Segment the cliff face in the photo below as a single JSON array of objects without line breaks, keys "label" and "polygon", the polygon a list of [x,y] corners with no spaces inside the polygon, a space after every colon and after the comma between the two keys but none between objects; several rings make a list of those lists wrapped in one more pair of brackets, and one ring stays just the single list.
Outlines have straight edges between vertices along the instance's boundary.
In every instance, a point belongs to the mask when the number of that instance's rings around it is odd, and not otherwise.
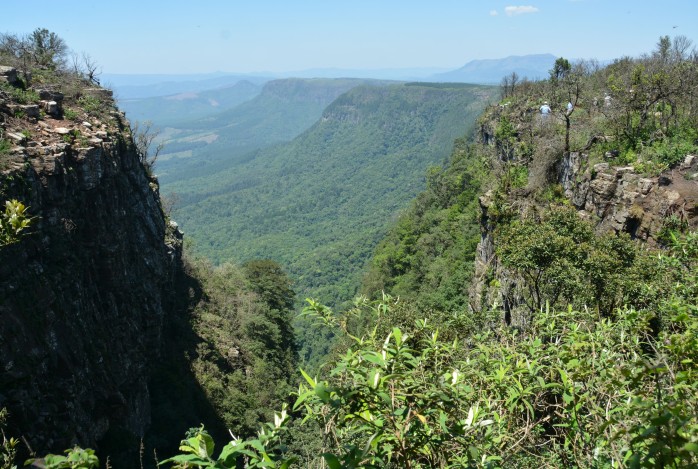
[{"label": "cliff face", "polygon": [[109,93],[102,91],[94,95],[111,109],[98,118],[88,113],[70,121],[62,119],[60,109],[53,115],[18,113],[7,94],[0,94],[0,118],[6,135],[15,135],[14,147],[3,159],[0,187],[2,199],[17,198],[30,207],[28,212],[36,218],[30,233],[17,243],[0,248],[0,406],[10,410],[11,435],[24,435],[35,452],[59,451],[75,443],[95,447],[108,431],[142,435],[149,421],[150,404],[147,382],[150,363],[156,360],[161,346],[163,324],[171,308],[173,283],[181,261],[181,235],[165,223],[155,180],[149,177],[141,164],[123,115],[114,109]]},{"label": "cliff face", "polygon": [[[543,181],[560,189],[559,196],[576,209],[579,217],[591,223],[597,235],[626,233],[632,238],[653,247],[667,241],[668,231],[673,229],[698,230],[698,155],[686,154],[682,163],[657,175],[643,174],[631,165],[614,165],[612,160],[593,163],[586,152],[566,152],[554,149],[547,164],[540,163],[541,156],[535,154],[530,161],[521,162],[527,166],[529,185],[508,191],[506,202],[519,216],[544,211],[547,204],[537,200],[530,181]],[[506,322],[521,326],[526,321],[520,314],[525,294],[520,277],[503,265],[497,255],[497,222],[493,213],[499,211],[496,190],[490,190],[479,198],[481,237],[475,256],[475,273],[469,293],[472,308],[480,310],[497,303],[504,312]],[[498,155],[505,146],[496,136],[495,130],[499,116],[496,110],[490,109],[483,120],[478,137],[480,145],[491,147]],[[510,163],[500,155],[497,165]]]},{"label": "cliff face", "polygon": [[627,232],[631,237],[655,244],[668,219],[674,219],[695,229],[698,221],[698,156],[686,155],[684,162],[673,169],[656,176],[644,176],[636,172],[634,166],[614,166],[608,163],[587,164],[588,155],[577,152],[565,154],[560,164],[559,181],[567,198],[579,210],[580,216],[594,221],[599,232]]}]

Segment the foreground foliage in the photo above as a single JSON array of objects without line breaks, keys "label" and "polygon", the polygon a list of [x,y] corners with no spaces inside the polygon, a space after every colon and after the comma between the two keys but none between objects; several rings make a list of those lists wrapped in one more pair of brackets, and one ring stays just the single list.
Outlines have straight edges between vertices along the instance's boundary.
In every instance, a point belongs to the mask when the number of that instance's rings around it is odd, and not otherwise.
[{"label": "foreground foliage", "polygon": [[[674,241],[672,255],[658,255],[658,266],[667,265],[679,274],[665,299],[654,310],[618,309],[613,318],[605,318],[592,309],[539,310],[528,328],[521,331],[504,326],[487,315],[453,318],[436,328],[423,318],[404,328],[388,326],[393,319],[411,315],[410,307],[388,296],[379,301],[358,300],[354,308],[343,315],[334,315],[327,307],[311,301],[305,314],[331,327],[351,332],[347,326],[357,316],[370,315],[377,325],[363,337],[349,335],[354,345],[330,367],[323,380],[305,374],[293,411],[307,423],[316,422],[322,430],[324,463],[331,468],[376,467],[690,467],[698,462],[698,309],[695,304],[698,286],[695,268],[698,263],[698,235],[692,234]],[[224,455],[247,445],[266,455],[242,452],[250,467],[284,467],[294,462],[283,443],[286,417],[276,416],[273,444],[264,439],[269,430],[243,444],[234,440],[222,450]],[[202,467],[233,467],[233,460],[222,458],[193,464]],[[652,324],[661,317],[660,331]],[[305,462],[319,468],[320,460]],[[184,463],[184,455],[171,460]]]}]

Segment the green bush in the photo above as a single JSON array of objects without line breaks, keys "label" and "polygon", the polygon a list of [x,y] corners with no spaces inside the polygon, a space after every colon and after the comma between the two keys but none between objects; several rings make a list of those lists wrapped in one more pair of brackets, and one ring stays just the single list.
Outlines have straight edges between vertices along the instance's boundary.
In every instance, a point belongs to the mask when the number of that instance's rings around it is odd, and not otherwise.
[{"label": "green bush", "polygon": [[65,119],[75,121],[78,117],[78,113],[74,110],[70,108],[64,108],[63,113]]},{"label": "green bush", "polygon": [[28,207],[18,201],[13,199],[5,202],[5,211],[0,214],[0,247],[6,245],[18,242],[23,234],[30,228],[33,222],[33,218],[28,215]]},{"label": "green bush", "polygon": [[29,104],[33,103],[38,102],[40,98],[37,92],[31,89],[25,90],[19,87],[15,87],[4,82],[0,84],[0,89],[10,94],[12,100],[20,104]]},{"label": "green bush", "polygon": [[[620,308],[613,318],[603,318],[591,309],[545,309],[521,332],[483,318],[477,327],[464,329],[456,316],[436,324],[426,318],[398,327],[389,325],[401,315],[403,304],[387,296],[377,301],[358,300],[354,308],[341,315],[311,300],[304,314],[346,336],[351,344],[345,354],[332,361],[321,379],[304,373],[293,410],[297,418],[323,428],[321,455],[327,468],[390,467],[420,468],[509,467],[694,467],[698,462],[698,313],[693,303],[698,291],[698,234],[675,238],[670,253],[655,259],[675,276],[661,302],[649,309]],[[213,456],[213,442],[203,433],[182,442],[181,454],[167,460],[184,466],[229,468],[245,461],[251,467],[288,467],[295,463],[287,452],[286,416],[279,415],[262,429],[257,438],[229,443],[217,458]],[[355,318],[366,314],[376,326],[361,333],[351,328]],[[307,467],[321,466],[318,459],[298,462]]]},{"label": "green bush", "polygon": [[9,153],[9,152],[12,147],[10,141],[2,138],[0,138],[0,155],[4,155]]},{"label": "green bush", "polygon": [[692,141],[682,139],[680,137],[659,141],[654,143],[648,148],[643,153],[648,160],[656,161],[667,166],[667,167],[672,168],[681,163],[688,154],[694,154],[698,153],[698,147]]},{"label": "green bush", "polygon": [[83,110],[89,114],[97,117],[103,114],[105,110],[105,104],[99,99],[93,96],[83,95],[78,98],[78,104]]}]

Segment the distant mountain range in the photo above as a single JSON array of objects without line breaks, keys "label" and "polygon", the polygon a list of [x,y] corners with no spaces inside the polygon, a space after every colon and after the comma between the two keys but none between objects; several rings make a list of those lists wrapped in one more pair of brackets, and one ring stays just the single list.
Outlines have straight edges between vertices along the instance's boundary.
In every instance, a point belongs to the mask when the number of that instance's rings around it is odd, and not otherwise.
[{"label": "distant mountain range", "polygon": [[169,75],[145,75],[105,74],[101,77],[104,84],[114,89],[119,100],[126,100],[208,90],[232,86],[243,80],[259,85],[273,79],[290,78],[355,78],[406,81],[449,82],[484,84],[499,83],[502,77],[515,71],[519,76],[533,79],[546,77],[556,58],[553,54],[532,54],[534,55],[513,56],[497,59],[473,60],[456,70],[436,68],[362,69],[320,68],[279,73],[275,72],[262,72],[251,74],[242,74],[218,72],[209,74]]},{"label": "distant mountain range", "polygon": [[[190,120],[181,119],[187,115],[184,111],[180,112],[180,122],[168,124],[163,134],[166,143],[157,166],[157,172],[163,184],[167,185],[173,182],[198,176],[214,174],[252,151],[275,144],[289,141],[307,129],[320,118],[324,109],[340,95],[359,85],[370,83],[382,83],[374,80],[348,79],[294,79],[274,80],[266,83],[259,94],[237,106],[202,117],[194,117]],[[152,119],[157,126],[164,127],[159,119]],[[154,100],[165,100],[168,98],[150,98]]]},{"label": "distant mountain range", "polygon": [[102,85],[110,88],[115,91],[116,96],[120,103],[124,100],[137,99],[178,94],[223,88],[232,86],[241,81],[245,81],[255,84],[260,85],[273,78],[260,76],[237,74],[224,74],[166,75],[168,74],[156,75],[104,74],[99,77]]},{"label": "distant mountain range", "polygon": [[538,55],[512,56],[501,59],[472,60],[461,68],[449,72],[436,74],[430,77],[428,81],[447,82],[486,83],[499,83],[503,77],[515,72],[522,78],[536,79],[545,78],[557,58],[551,54],[536,54]]}]

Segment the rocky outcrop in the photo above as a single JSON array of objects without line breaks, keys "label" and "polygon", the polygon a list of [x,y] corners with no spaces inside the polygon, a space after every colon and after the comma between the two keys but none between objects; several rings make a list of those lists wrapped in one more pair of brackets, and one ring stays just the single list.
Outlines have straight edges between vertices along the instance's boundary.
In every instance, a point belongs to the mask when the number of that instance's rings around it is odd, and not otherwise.
[{"label": "rocky outcrop", "polygon": [[[11,434],[24,436],[35,452],[60,451],[74,444],[95,447],[107,433],[141,436],[149,422],[150,409],[148,373],[161,348],[163,324],[171,309],[173,282],[181,263],[181,235],[164,220],[156,184],[142,166],[122,114],[115,111],[96,118],[88,115],[82,123],[50,118],[18,120],[12,113],[0,119],[6,131],[26,136],[1,160],[0,199],[18,198],[27,205],[35,220],[31,232],[17,243],[0,248],[0,407],[9,408]],[[45,97],[56,103],[56,94]]]},{"label": "rocky outcrop", "polygon": [[[547,202],[541,198],[536,199],[535,193],[543,185],[561,188],[561,192],[554,197],[563,196],[577,209],[579,217],[590,221],[599,235],[611,232],[628,234],[633,238],[653,246],[666,242],[668,229],[698,230],[698,156],[688,154],[680,165],[658,175],[647,175],[632,166],[615,166],[607,162],[590,163],[587,153],[558,151],[551,146],[552,136],[546,129],[533,125],[525,135],[536,135],[539,148],[530,161],[525,158],[518,159],[513,163],[527,166],[529,187],[510,190],[504,195],[492,189],[479,198],[481,237],[475,257],[475,273],[469,291],[471,309],[478,311],[497,305],[507,323],[516,326],[525,326],[526,317],[521,312],[524,294],[516,276],[498,262],[496,251],[494,208],[506,208],[520,213],[541,213],[547,209]],[[478,144],[488,147],[496,160],[495,164],[502,165],[509,161],[494,131],[506,107],[501,105],[490,109],[480,123]],[[530,113],[518,109],[507,111],[516,132],[526,128],[522,122],[526,123]],[[552,148],[547,155],[542,147],[547,146]],[[497,196],[504,199],[497,203]]]},{"label": "rocky outcrop", "polygon": [[612,166],[607,163],[600,163],[587,167],[585,154],[572,152],[564,156],[560,166],[560,182],[568,199],[579,211],[580,216],[593,221],[599,234],[611,231],[629,233],[631,237],[655,244],[658,235],[666,224],[669,217],[673,217],[688,228],[694,229],[698,228],[698,156],[687,155],[683,163],[674,169],[652,177],[638,174],[632,166]]}]

